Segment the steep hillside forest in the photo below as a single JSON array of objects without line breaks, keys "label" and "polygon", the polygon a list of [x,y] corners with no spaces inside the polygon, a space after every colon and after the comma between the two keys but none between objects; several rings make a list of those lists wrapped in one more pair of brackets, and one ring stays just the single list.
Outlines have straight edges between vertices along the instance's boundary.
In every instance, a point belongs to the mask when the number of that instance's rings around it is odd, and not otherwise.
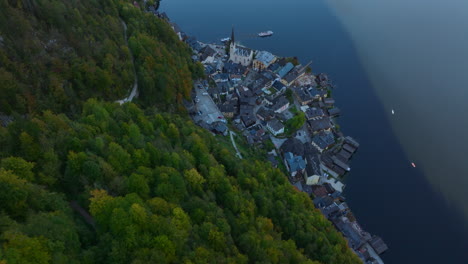
[{"label": "steep hillside forest", "polygon": [[[0,0],[0,114],[14,117],[14,121],[0,129],[0,264],[52,263],[201,263],[361,263],[343,238],[313,205],[309,197],[293,188],[283,173],[262,160],[251,157],[238,159],[229,145],[196,125],[179,109],[181,100],[189,96],[193,79],[201,77],[203,69],[191,60],[191,50],[177,38],[168,23],[144,11],[145,3],[119,0]],[[134,67],[141,94],[136,102],[120,105],[114,101],[127,96],[134,82]],[[128,46],[125,36],[124,23],[127,27]]]}]

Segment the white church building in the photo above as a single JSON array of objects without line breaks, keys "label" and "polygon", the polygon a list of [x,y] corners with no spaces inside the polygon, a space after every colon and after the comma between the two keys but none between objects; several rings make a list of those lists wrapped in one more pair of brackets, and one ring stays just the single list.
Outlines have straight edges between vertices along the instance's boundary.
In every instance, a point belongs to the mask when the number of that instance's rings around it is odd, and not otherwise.
[{"label": "white church building", "polygon": [[230,55],[229,60],[233,62],[233,63],[237,63],[242,65],[244,66],[248,66],[252,63],[254,51],[250,49],[235,43],[234,34],[234,29],[232,29],[230,48]]}]

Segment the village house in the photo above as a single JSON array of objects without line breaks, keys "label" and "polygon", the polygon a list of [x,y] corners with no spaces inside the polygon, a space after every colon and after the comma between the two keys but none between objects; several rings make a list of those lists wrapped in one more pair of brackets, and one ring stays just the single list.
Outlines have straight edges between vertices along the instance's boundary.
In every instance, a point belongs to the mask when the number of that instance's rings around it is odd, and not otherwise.
[{"label": "village house", "polygon": [[308,121],[312,133],[315,134],[321,131],[330,131],[332,127],[332,125],[329,117],[323,117],[325,118],[317,119],[313,119]]},{"label": "village house", "polygon": [[214,81],[218,83],[219,82],[225,82],[229,81],[229,75],[225,73],[219,73],[212,76],[212,77]]},{"label": "village house", "polygon": [[327,97],[327,91],[323,90],[319,90],[315,88],[312,87],[308,89],[309,94],[310,94],[314,101],[317,101]]},{"label": "village house", "polygon": [[330,117],[336,117],[340,115],[340,110],[338,108],[334,107],[335,108],[328,109],[328,113]]},{"label": "village house", "polygon": [[228,118],[233,118],[234,115],[236,111],[236,109],[235,105],[231,103],[226,103],[228,104],[223,104],[219,106],[219,108],[223,115]]},{"label": "village house", "polygon": [[231,74],[242,75],[245,73],[246,69],[247,68],[241,65],[241,64],[230,62],[225,62],[223,66],[223,72],[226,73]]},{"label": "village house", "polygon": [[326,116],[324,112],[321,108],[311,107],[306,110],[305,113],[307,120],[316,120],[324,118]]},{"label": "village house", "polygon": [[292,69],[288,74],[281,79],[281,81],[284,85],[289,86],[291,86],[294,82],[294,81],[300,77],[305,74],[305,71],[301,71],[301,67],[302,66],[298,65]]},{"label": "village house", "polygon": [[278,74],[281,79],[285,77],[294,67],[294,65],[290,62],[287,63],[287,64],[278,71]]},{"label": "village house", "polygon": [[288,99],[284,96],[281,96],[274,100],[273,105],[271,108],[275,113],[281,113],[285,111],[289,107],[289,103]]},{"label": "village house", "polygon": [[329,85],[329,81],[328,77],[325,73],[321,73],[317,75],[318,84],[322,87],[327,87]]},{"label": "village house", "polygon": [[277,62],[273,63],[268,67],[268,71],[269,70],[274,73],[278,73],[281,70],[282,66]]},{"label": "village house", "polygon": [[227,125],[220,121],[216,121],[211,124],[211,131],[217,134],[221,134],[225,136],[227,135],[228,130]]},{"label": "village house", "polygon": [[242,76],[238,74],[229,74],[229,78],[233,83],[237,84],[241,82],[242,80]]},{"label": "village house", "polygon": [[268,121],[266,126],[269,131],[275,136],[279,135],[280,134],[284,133],[284,128],[285,128],[283,124],[277,119],[273,119],[269,121]]},{"label": "village house", "polygon": [[230,53],[229,60],[234,63],[238,63],[242,65],[247,67],[248,66],[252,63],[253,57],[253,51],[250,49],[237,44],[236,44],[234,36],[234,29],[232,29],[231,41],[230,48]]},{"label": "village house", "polygon": [[320,153],[327,149],[336,142],[335,141],[333,134],[334,133],[328,132],[320,132],[312,138],[312,145],[316,147]]},{"label": "village house", "polygon": [[274,114],[271,110],[267,109],[266,108],[262,106],[257,111],[256,115],[259,120],[263,121],[267,121],[271,120],[274,116]]},{"label": "village house", "polygon": [[303,88],[304,87],[293,87],[292,89],[298,101],[302,106],[310,104],[313,100],[314,99],[311,95],[308,90]]},{"label": "village house", "polygon": [[335,104],[335,100],[331,98],[324,98],[323,101],[324,102],[326,106],[331,107]]},{"label": "village house", "polygon": [[286,90],[286,86],[282,83],[279,81],[275,81],[272,85],[271,87],[275,89],[279,92],[281,93],[285,91]]},{"label": "village house", "polygon": [[290,173],[291,176],[294,177],[299,174],[299,175],[303,175],[305,174],[306,162],[303,158],[302,156],[295,156],[292,152],[288,152],[284,154],[285,162],[287,168]]},{"label": "village house", "polygon": [[[203,50],[202,54],[200,57],[200,61],[204,64],[208,63],[212,63],[216,60],[215,59],[217,52],[209,46],[207,45]],[[216,67],[215,68],[216,70]]]},{"label": "village house", "polygon": [[276,61],[276,57],[271,53],[266,51],[261,51],[257,53],[255,58],[253,61],[253,68],[259,71],[261,71],[267,68],[273,63]]}]

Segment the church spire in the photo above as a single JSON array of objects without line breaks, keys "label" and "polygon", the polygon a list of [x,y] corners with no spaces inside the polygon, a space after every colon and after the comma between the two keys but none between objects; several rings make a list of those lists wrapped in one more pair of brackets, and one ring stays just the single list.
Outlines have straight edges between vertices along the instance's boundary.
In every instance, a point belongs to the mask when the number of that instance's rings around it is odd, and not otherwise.
[{"label": "church spire", "polygon": [[232,30],[231,37],[230,41],[231,39],[231,43],[234,43],[235,39],[234,38],[234,28],[232,25]]}]

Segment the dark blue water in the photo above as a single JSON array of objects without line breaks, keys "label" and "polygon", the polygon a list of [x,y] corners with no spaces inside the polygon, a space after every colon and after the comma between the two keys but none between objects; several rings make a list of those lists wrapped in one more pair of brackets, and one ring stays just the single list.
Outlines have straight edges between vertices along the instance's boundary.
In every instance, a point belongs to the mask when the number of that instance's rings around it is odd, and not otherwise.
[{"label": "dark blue water", "polygon": [[[468,263],[468,234],[464,226],[465,221],[462,215],[454,208],[449,207],[440,193],[435,192],[419,168],[412,168],[406,155],[392,131],[388,113],[371,85],[358,57],[351,38],[323,0],[294,0],[290,1],[266,0],[247,1],[241,0],[235,2],[202,0],[197,1],[185,0],[164,0],[161,7],[185,32],[196,37],[202,41],[210,41],[229,36],[231,27],[235,27],[236,39],[252,48],[270,51],[279,56],[297,56],[303,64],[313,59],[312,68],[314,72],[327,72],[337,86],[333,94],[343,114],[339,121],[344,133],[353,137],[361,143],[361,147],[352,161],[352,171],[347,177],[345,195],[358,220],[364,229],[383,238],[391,249],[382,256],[385,263]],[[253,33],[272,29],[275,33],[273,37],[264,39],[252,38]]]}]

